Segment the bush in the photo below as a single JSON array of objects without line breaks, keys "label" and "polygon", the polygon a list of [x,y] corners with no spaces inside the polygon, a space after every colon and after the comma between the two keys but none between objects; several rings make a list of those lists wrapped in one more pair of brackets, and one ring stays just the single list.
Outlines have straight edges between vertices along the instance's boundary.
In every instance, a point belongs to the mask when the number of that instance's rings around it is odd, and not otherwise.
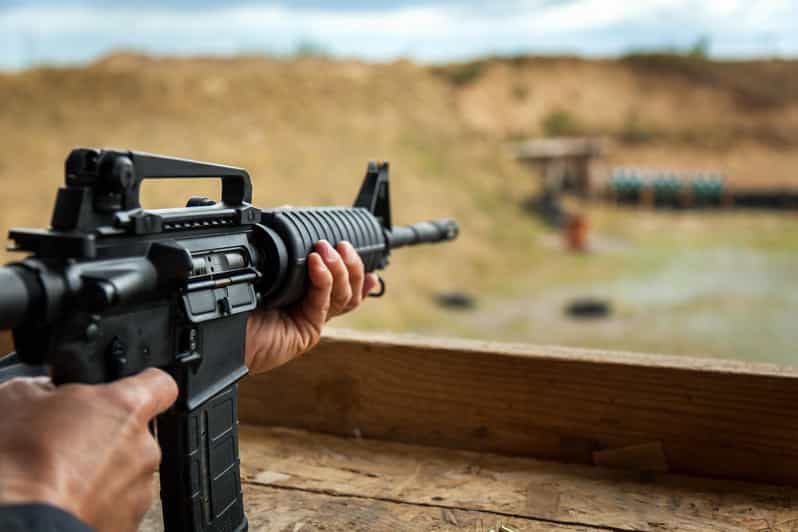
[{"label": "bush", "polygon": [[627,60],[648,61],[683,63],[681,60],[705,61],[710,59],[711,39],[706,34],[697,38],[695,42],[691,45],[683,48],[673,47],[669,47],[649,49],[633,49],[622,55],[622,58]]},{"label": "bush", "polygon": [[292,57],[300,59],[303,58],[329,58],[330,55],[326,48],[321,43],[308,39],[304,39],[297,42],[292,53]]},{"label": "bush", "polygon": [[583,133],[583,129],[578,120],[569,112],[565,110],[557,110],[548,114],[543,118],[542,127],[544,135],[549,137],[560,136],[574,136]]},{"label": "bush", "polygon": [[705,35],[698,38],[694,44],[687,51],[687,57],[698,60],[706,60],[709,58],[709,54],[711,42],[708,36]]},{"label": "bush", "polygon": [[518,83],[512,87],[512,91],[511,93],[514,99],[518,101],[523,101],[527,99],[529,95],[529,90],[526,84]]},{"label": "bush", "polygon": [[657,136],[653,129],[645,127],[641,122],[636,112],[630,112],[626,117],[620,133],[620,137],[623,142],[634,144],[638,144],[648,142],[652,140]]},{"label": "bush", "polygon": [[634,52],[627,54],[623,57],[623,62],[639,73],[656,76],[661,79],[668,77],[679,77],[692,83],[727,92],[734,97],[740,106],[756,110],[761,109],[774,109],[795,104],[798,100],[798,79],[795,60],[779,60],[757,61],[735,60],[714,61],[707,58],[709,43],[699,40],[691,49],[684,51]]},{"label": "bush", "polygon": [[434,70],[435,72],[443,76],[453,85],[457,87],[464,86],[474,82],[482,76],[484,72],[484,63],[480,61],[473,61],[471,62],[455,64]]}]

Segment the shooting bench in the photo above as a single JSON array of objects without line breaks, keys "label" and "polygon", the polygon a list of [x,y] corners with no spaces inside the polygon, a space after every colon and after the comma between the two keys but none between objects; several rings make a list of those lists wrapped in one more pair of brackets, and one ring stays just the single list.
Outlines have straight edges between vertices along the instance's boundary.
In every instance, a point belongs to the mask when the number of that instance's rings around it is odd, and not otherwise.
[{"label": "shooting bench", "polygon": [[[798,488],[798,450],[798,371],[763,364],[455,340],[436,340],[338,331],[329,334],[313,352],[269,374],[244,379],[240,387],[242,473],[250,530],[299,531],[497,530],[574,532],[581,531],[798,531]],[[152,508],[141,530],[161,530],[159,507]]]}]

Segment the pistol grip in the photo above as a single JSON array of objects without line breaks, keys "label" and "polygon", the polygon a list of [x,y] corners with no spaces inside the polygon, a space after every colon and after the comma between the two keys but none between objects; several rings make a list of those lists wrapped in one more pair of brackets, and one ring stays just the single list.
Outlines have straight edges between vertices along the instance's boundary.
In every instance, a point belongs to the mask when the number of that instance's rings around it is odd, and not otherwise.
[{"label": "pistol grip", "polygon": [[234,383],[191,411],[179,405],[158,417],[157,425],[159,442],[163,453],[160,469],[161,494],[165,532],[244,532],[248,530],[248,523],[244,511],[240,474],[238,444],[237,387]]}]

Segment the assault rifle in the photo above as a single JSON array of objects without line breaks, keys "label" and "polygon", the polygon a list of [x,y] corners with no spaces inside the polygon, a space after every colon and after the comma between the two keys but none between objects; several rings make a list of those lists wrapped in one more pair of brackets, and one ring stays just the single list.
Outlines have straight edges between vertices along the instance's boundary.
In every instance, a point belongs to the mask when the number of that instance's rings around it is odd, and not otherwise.
[{"label": "assault rifle", "polygon": [[[324,238],[334,245],[346,239],[355,247],[368,272],[386,268],[390,251],[404,246],[455,239],[459,228],[453,220],[424,222],[409,226],[393,226],[390,213],[388,163],[370,163],[354,207],[323,207],[260,209],[253,206],[250,176],[244,169],[137,152],[80,148],[72,151],[66,161],[66,185],[58,190],[50,229],[11,229],[12,250],[31,253],[27,259],[0,268],[0,330],[12,329],[17,356],[0,363],[0,377],[26,372],[8,364],[17,360],[28,365],[45,365],[54,383],[101,383],[132,375],[149,366],[165,369],[176,379],[180,392],[175,406],[157,418],[157,434],[163,455],[160,473],[164,525],[168,532],[246,531],[248,527],[243,504],[239,468],[236,382],[247,373],[244,356],[247,315],[257,308],[280,308],[299,301],[307,290],[306,259],[317,241]],[[140,207],[139,192],[143,179],[219,177],[222,181],[221,202],[193,196],[185,208],[147,210]]]}]

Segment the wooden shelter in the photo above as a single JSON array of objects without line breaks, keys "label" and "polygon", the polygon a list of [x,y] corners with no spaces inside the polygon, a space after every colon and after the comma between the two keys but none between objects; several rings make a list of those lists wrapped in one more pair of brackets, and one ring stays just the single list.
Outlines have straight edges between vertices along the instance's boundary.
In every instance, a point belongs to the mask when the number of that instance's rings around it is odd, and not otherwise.
[{"label": "wooden shelter", "polygon": [[544,180],[544,187],[548,190],[556,192],[568,191],[583,195],[587,195],[590,191],[591,182],[593,173],[592,166],[594,161],[604,155],[603,143],[599,139],[591,138],[565,138],[548,138],[532,139],[521,142],[514,146],[514,156],[528,167],[541,173]]},{"label": "wooden shelter", "polygon": [[[798,527],[798,480],[798,371],[755,363],[455,340],[440,340],[334,331],[310,354],[267,374],[246,378],[240,385],[242,478],[251,530],[282,531],[544,531],[789,531]],[[142,528],[146,531],[161,530],[159,509],[154,506]]]}]

